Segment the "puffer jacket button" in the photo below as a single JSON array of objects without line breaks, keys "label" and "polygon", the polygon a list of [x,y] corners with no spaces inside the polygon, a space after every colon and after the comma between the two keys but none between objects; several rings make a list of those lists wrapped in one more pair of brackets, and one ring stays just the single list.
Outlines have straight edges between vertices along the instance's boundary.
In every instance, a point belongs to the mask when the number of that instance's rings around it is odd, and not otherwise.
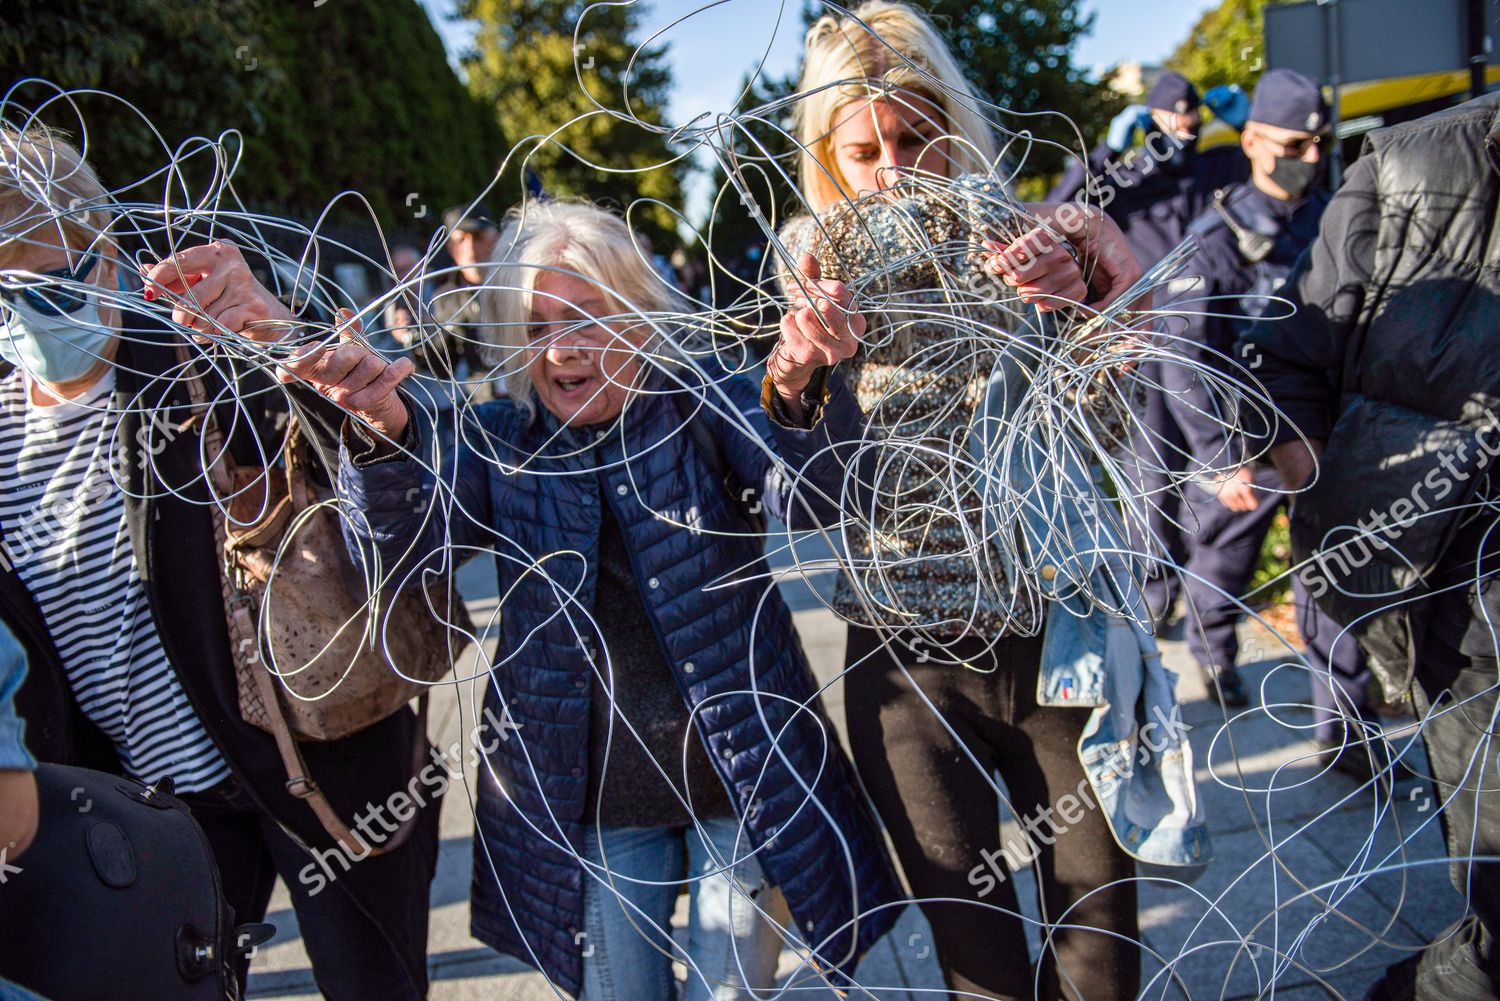
[{"label": "puffer jacket button", "polygon": [[727,760],[732,759],[734,755],[734,752],[732,748],[725,746],[721,751],[721,757]]},{"label": "puffer jacket button", "polygon": [[627,496],[629,489],[625,483],[617,484],[616,491],[619,496]]},{"label": "puffer jacket button", "polygon": [[574,686],[576,690],[583,691],[587,686],[587,682],[585,678],[580,678],[575,681]]},{"label": "puffer jacket button", "polygon": [[654,590],[659,588],[660,583],[657,577],[653,577],[649,579],[648,584],[649,587]]},{"label": "puffer jacket button", "polygon": [[693,674],[696,670],[694,662],[686,662],[683,666],[684,673],[689,674]]}]

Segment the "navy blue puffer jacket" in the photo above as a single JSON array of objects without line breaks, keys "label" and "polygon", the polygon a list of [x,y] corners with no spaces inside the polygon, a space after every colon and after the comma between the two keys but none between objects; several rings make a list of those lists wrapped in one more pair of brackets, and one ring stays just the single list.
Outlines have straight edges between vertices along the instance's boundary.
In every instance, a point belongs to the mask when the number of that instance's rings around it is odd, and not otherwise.
[{"label": "navy blue puffer jacket", "polygon": [[[608,432],[562,428],[544,411],[535,420],[508,399],[481,406],[434,502],[434,474],[406,457],[376,461],[342,452],[340,493],[365,516],[349,518],[349,543],[359,561],[377,553],[387,569],[451,544],[494,551],[502,598],[498,663],[484,702],[497,719],[506,707],[514,724],[486,758],[499,784],[481,773],[472,908],[472,932],[484,942],[535,965],[561,989],[577,995],[583,963],[576,936],[583,923],[585,872],[571,852],[583,853],[591,687],[602,682],[584,651],[599,642],[584,613],[593,608],[600,504],[608,504],[621,527],[656,634],[708,751],[763,868],[785,895],[795,927],[820,969],[850,974],[857,960],[896,920],[901,892],[883,844],[819,703],[788,609],[768,580],[758,539],[750,538],[743,509],[714,475],[669,395],[637,394]],[[773,434],[749,382],[736,377],[707,388],[707,394],[734,422],[706,409],[701,414],[740,481],[758,487],[771,514],[786,516],[787,489],[767,449]]]}]

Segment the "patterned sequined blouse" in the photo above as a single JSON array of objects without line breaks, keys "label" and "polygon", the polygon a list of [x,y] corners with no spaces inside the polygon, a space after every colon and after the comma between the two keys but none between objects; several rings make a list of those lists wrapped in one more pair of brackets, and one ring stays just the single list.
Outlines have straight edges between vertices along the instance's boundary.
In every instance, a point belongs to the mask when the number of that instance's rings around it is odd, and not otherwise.
[{"label": "patterned sequined blouse", "polygon": [[[999,353],[1025,349],[1015,333],[1040,336],[1038,314],[999,279],[982,271],[984,238],[1016,238],[1025,228],[998,184],[987,179],[967,178],[909,197],[837,205],[817,219],[804,215],[785,224],[780,237],[795,259],[803,250],[818,258],[823,278],[844,281],[854,291],[856,305],[869,321],[864,350],[844,364],[843,374],[867,419],[866,439],[873,451],[874,503],[845,524],[852,572],[840,575],[834,598],[835,611],[855,621],[917,629],[939,639],[1037,633],[1043,613],[1036,589],[1014,579],[985,538],[978,483],[970,450],[976,418]],[[1086,399],[1089,419],[1109,422],[1103,433],[1121,441],[1121,406]],[[783,291],[792,295],[797,283],[782,274]]]}]

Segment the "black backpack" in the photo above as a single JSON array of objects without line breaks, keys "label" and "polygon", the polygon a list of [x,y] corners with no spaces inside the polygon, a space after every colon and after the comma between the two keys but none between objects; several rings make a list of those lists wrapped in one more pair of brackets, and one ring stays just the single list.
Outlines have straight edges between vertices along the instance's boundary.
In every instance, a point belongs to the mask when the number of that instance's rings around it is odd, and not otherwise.
[{"label": "black backpack", "polygon": [[35,840],[24,855],[8,864],[0,890],[0,975],[53,1001],[223,1001],[240,996],[234,968],[238,956],[270,937],[271,925],[248,925],[236,930],[207,839],[183,802],[162,786],[153,791],[131,779],[71,766],[41,764],[36,771],[40,822]]}]

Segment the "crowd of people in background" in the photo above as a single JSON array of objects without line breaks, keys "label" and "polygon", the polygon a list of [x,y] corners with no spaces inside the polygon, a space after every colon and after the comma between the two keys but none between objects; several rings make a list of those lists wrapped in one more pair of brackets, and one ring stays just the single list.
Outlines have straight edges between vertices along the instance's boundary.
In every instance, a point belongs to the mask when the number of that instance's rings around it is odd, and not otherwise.
[{"label": "crowd of people in background", "polygon": [[[1337,193],[1326,184],[1332,113],[1317,80],[1275,68],[1248,94],[1164,73],[1025,216],[1024,232],[997,245],[988,209],[1001,142],[940,32],[907,3],[871,0],[808,31],[798,93],[801,216],[718,262],[655,248],[607,206],[539,198],[501,213],[477,202],[444,214],[445,262],[410,244],[391,248],[395,294],[367,321],[293,314],[230,242],[208,242],[153,260],[122,248],[106,188],[71,142],[40,127],[0,126],[0,532],[0,865],[42,866],[49,814],[67,799],[55,765],[135,779],[199,825],[228,910],[163,999],[206,979],[238,997],[276,879],[287,885],[320,992],[332,1001],[425,998],[429,890],[438,862],[439,771],[400,837],[343,836],[324,810],[350,821],[409,785],[427,717],[405,706],[349,736],[299,743],[306,775],[288,775],[281,736],[247,723],[222,569],[223,535],[204,476],[206,428],[226,429],[223,452],[248,468],[278,453],[294,414],[311,480],[339,499],[346,554],[362,578],[413,581],[492,553],[504,609],[480,711],[500,737],[484,743],[475,807],[473,934],[582,1001],[747,998],[775,988],[784,947],[832,987],[856,985],[858,963],[913,898],[923,910],[948,991],[981,998],[1134,999],[1143,981],[1136,865],[1200,871],[1211,851],[1193,776],[1158,754],[1106,782],[1091,740],[1137,741],[1147,720],[1173,718],[1178,705],[1153,643],[1176,623],[1226,715],[1257,699],[1240,674],[1242,602],[1274,518],[1291,509],[1295,609],[1323,766],[1386,789],[1413,781],[1381,734],[1380,712],[1410,697],[1423,734],[1454,875],[1470,906],[1462,922],[1371,984],[1370,999],[1500,999],[1500,789],[1493,765],[1497,680],[1495,559],[1484,452],[1443,460],[1500,405],[1494,217],[1500,202],[1500,95],[1374,134]],[[1078,300],[1100,310],[1188,239],[1185,324],[1164,332],[1171,352],[1256,385],[1266,404],[1228,415],[1187,366],[1122,362],[1109,371],[1141,392],[1130,421],[1109,398],[1082,402],[1148,502],[1132,542],[1146,586],[1123,648],[1104,608],[1073,610],[1009,577],[977,598],[963,525],[891,543],[892,499],[937,497],[971,459],[959,446],[982,400],[1025,396],[1032,378],[952,365],[939,328],[915,323],[886,341],[856,292],[880,255],[910,239],[890,209],[913,176],[961,183],[977,265],[1042,314]],[[844,675],[848,748],[837,740],[758,535],[765,513],[796,530],[849,527],[848,561],[830,606],[850,624]],[[679,333],[637,319],[721,308],[774,273],[779,307],[768,319],[760,386],[699,359],[664,368],[661,347]],[[1053,817],[1067,799],[1080,813],[1034,845],[1043,948],[1030,948],[1015,885],[984,866],[1003,851],[998,816]],[[1420,524],[1395,513],[1372,562],[1342,559],[1338,532],[1438,478],[1454,495]],[[82,985],[107,978],[81,946],[4,967],[21,983]],[[891,472],[869,457],[914,418],[955,450]],[[192,333],[234,336],[277,357],[277,377],[229,352],[195,368],[182,349]],[[964,406],[884,410],[912,372],[922,392]],[[77,509],[23,552],[14,545],[36,510]],[[1197,152],[1206,110],[1239,131],[1240,144]],[[904,544],[906,560],[871,591],[855,575]],[[298,331],[317,319],[352,334],[305,349]],[[100,881],[120,881],[120,849],[94,847]],[[356,860],[314,884],[304,874],[338,850]],[[672,936],[680,887],[691,887],[686,938]],[[34,1001],[34,991],[0,981],[0,999]],[[1055,497],[1042,524],[1077,514]],[[1122,698],[1140,718],[1096,712]],[[726,405],[696,409],[711,384]],[[150,460],[120,462],[121,441]]]}]

